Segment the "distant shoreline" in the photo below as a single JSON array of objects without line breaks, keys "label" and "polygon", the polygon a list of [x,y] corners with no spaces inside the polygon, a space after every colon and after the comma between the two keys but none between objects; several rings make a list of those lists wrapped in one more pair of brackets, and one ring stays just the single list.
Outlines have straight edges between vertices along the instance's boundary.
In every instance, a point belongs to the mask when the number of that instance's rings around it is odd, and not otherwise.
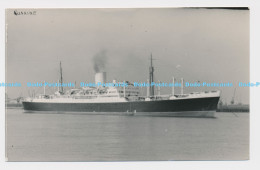
[{"label": "distant shoreline", "polygon": [[239,104],[235,104],[231,105],[225,105],[219,106],[218,105],[217,112],[249,112],[250,110],[250,109],[249,105]]},{"label": "distant shoreline", "polygon": [[22,104],[20,103],[6,103],[6,108],[18,107],[22,107]]}]

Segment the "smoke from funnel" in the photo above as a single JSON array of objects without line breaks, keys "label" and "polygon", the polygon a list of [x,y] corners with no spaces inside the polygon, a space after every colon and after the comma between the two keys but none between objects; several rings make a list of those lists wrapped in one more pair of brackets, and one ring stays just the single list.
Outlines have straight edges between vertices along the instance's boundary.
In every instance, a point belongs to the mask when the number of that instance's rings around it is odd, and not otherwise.
[{"label": "smoke from funnel", "polygon": [[93,59],[94,65],[94,69],[96,73],[103,72],[105,71],[106,62],[107,62],[106,52],[107,51],[103,50],[99,52],[95,55],[94,55]]}]

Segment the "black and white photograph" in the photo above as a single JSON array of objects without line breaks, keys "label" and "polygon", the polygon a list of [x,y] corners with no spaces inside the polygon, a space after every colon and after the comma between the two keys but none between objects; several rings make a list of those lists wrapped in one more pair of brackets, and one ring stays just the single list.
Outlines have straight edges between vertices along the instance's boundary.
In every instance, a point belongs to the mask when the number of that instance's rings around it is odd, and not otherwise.
[{"label": "black and white photograph", "polygon": [[156,8],[10,8],[5,10],[6,49],[5,60],[5,82],[1,84],[5,89],[5,94],[6,162],[115,162],[138,161],[242,161],[249,160],[250,92],[251,88],[260,86],[259,82],[250,81],[250,9],[246,7],[160,7]]}]

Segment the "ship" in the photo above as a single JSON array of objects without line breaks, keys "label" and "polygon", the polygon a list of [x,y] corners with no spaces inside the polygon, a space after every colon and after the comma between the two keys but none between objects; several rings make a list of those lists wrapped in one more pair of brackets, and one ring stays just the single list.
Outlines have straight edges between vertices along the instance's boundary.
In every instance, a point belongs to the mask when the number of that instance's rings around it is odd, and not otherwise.
[{"label": "ship", "polygon": [[[196,92],[185,94],[183,92],[184,83],[182,78],[181,85],[181,94],[175,94],[174,84],[175,78],[172,79],[172,94],[161,95],[158,88],[158,94],[155,94],[155,87],[151,85],[154,80],[154,71],[152,55],[151,56],[151,61],[149,69],[149,76],[146,96],[140,96],[140,88],[135,86],[134,84],[128,81],[117,82],[116,80],[113,80],[112,84],[124,84],[120,86],[102,86],[74,88],[65,91],[62,85],[53,95],[46,95],[44,90],[44,94],[40,94],[34,97],[25,98],[22,102],[23,108],[25,112],[35,112],[66,113],[102,114],[109,115],[120,115],[143,116],[156,116],[179,117],[205,117],[210,118],[215,117],[215,114],[220,96],[220,91],[216,90],[212,91]],[[102,84],[106,83],[106,72],[97,72],[95,75],[95,84]],[[60,76],[59,83],[63,83],[61,62],[60,64]]]}]

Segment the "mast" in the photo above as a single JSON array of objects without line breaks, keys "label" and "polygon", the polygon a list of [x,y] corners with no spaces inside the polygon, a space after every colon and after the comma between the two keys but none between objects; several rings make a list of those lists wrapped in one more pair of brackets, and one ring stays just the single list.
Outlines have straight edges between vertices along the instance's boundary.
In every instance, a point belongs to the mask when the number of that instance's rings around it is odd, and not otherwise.
[{"label": "mast", "polygon": [[124,87],[123,85],[124,95],[124,99],[126,96],[126,92],[125,81],[124,82]]},{"label": "mast", "polygon": [[184,83],[184,79],[182,77],[181,79],[181,95],[183,95]]},{"label": "mast", "polygon": [[162,83],[158,80],[159,85],[158,88],[158,96],[160,96],[161,95],[160,90],[161,90],[160,87],[160,83]]},{"label": "mast", "polygon": [[43,85],[44,95],[46,94],[45,91],[45,80],[44,82],[44,87]]},{"label": "mast", "polygon": [[236,89],[235,87],[234,92],[231,102],[232,105],[235,104],[235,99]]},{"label": "mast", "polygon": [[60,78],[61,88],[60,93],[63,94],[63,85],[62,87],[63,82],[62,71],[61,60],[60,62]]},{"label": "mast", "polygon": [[172,84],[173,82],[172,91],[172,95],[175,95],[175,78],[173,76]]},{"label": "mast", "polygon": [[[154,82],[154,78],[153,75],[154,69],[152,61],[153,60],[152,57],[152,53],[151,56],[151,64],[149,68],[149,81],[150,85]],[[152,85],[150,88],[150,96],[154,96],[154,88]]]},{"label": "mast", "polygon": [[148,86],[147,87],[147,97],[150,97],[150,88],[149,83],[150,85],[149,79],[147,79]]}]

